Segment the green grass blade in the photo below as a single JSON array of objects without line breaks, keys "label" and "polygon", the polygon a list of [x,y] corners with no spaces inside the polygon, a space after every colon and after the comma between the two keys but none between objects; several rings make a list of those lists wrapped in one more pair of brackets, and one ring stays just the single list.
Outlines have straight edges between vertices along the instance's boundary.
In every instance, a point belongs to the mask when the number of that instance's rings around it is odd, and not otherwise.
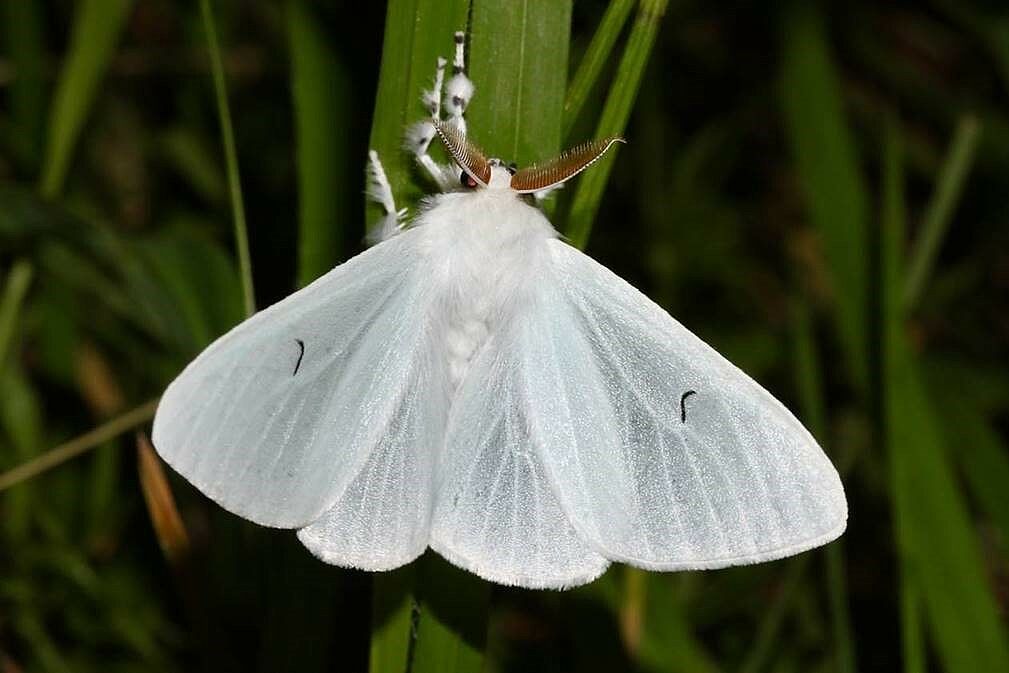
[{"label": "green grass blade", "polygon": [[[412,157],[403,148],[404,133],[409,125],[428,116],[421,102],[422,91],[433,85],[437,57],[451,58],[453,54],[453,35],[455,31],[466,30],[470,0],[388,0],[380,73],[369,147],[377,151],[393,190],[397,207],[412,206],[429,187],[419,176]],[[367,220],[369,228],[381,217],[381,210],[376,204],[368,203]]]},{"label": "green grass blade", "polygon": [[[555,153],[560,147],[561,121],[567,69],[571,10],[570,0],[548,3],[525,1],[508,3],[473,0],[471,17],[468,72],[477,89],[466,116],[471,136],[492,155],[525,164]],[[422,565],[422,580],[417,589],[421,597],[418,633],[412,673],[442,673],[480,671],[483,662],[491,585],[449,564],[430,553]]]},{"label": "green grass blade", "polygon": [[333,49],[327,44],[325,35],[304,0],[292,0],[288,7],[288,25],[291,54],[293,102],[295,116],[299,190],[298,286],[304,286],[332,268],[342,257],[342,231],[347,225],[346,206],[360,180],[350,178],[348,167],[347,126],[350,115],[347,107],[351,99],[347,73]]},{"label": "green grass blade", "polygon": [[486,640],[491,585],[473,574],[451,565],[436,554],[428,553],[420,564],[418,592],[420,596],[420,617],[411,673],[478,673],[482,670]]},{"label": "green grass blade", "polygon": [[415,565],[413,564],[388,572],[377,573],[373,576],[372,605],[372,632],[370,644],[369,673],[405,673],[409,668],[415,602],[413,596],[413,589],[415,581]]},{"label": "green grass blade", "polygon": [[242,320],[243,312],[241,287],[234,259],[220,246],[195,233],[208,226],[203,220],[181,221],[174,226],[145,239],[134,253],[152,282],[152,286],[142,294],[153,304],[155,294],[164,295],[163,311],[170,312],[181,332],[178,344],[180,355],[194,355],[225,331]]},{"label": "green grass blade", "polygon": [[[31,263],[20,259],[13,265],[4,282],[0,296],[0,428],[4,430],[6,448],[0,455],[5,468],[12,462],[27,460],[37,449],[41,423],[37,397],[22,374],[18,360],[10,355],[15,347],[15,337],[21,325],[22,307],[30,285],[33,273]],[[3,529],[9,543],[19,543],[23,541],[29,528],[28,524],[31,504],[31,495],[26,488],[12,490],[3,502]]]},{"label": "green grass blade", "polygon": [[942,241],[947,231],[974,158],[980,135],[980,125],[974,117],[965,117],[958,123],[950,149],[943,164],[936,187],[926,209],[921,228],[910,253],[903,297],[905,310],[911,311],[919,300],[933,268]]},{"label": "green grass blade", "polygon": [[69,49],[60,72],[50,112],[48,136],[40,183],[41,194],[50,198],[59,194],[62,189],[76,143],[92,106],[96,94],[115,49],[132,4],[131,0],[83,0],[78,6],[73,25]]},{"label": "green grass blade", "polygon": [[217,206],[225,203],[228,197],[228,189],[224,172],[210,143],[204,140],[203,136],[183,126],[178,126],[165,131],[157,140],[156,147],[159,154],[178,174],[187,183],[191,189],[208,203]]},{"label": "green grass blade", "polygon": [[803,578],[811,556],[806,554],[789,560],[774,598],[765,608],[750,650],[739,670],[743,673],[757,673],[765,669],[778,645],[779,635],[787,615],[800,591]]},{"label": "green grass blade", "polygon": [[24,260],[18,260],[8,273],[4,283],[2,295],[0,299],[0,371],[2,371],[13,342],[19,319],[21,307],[28,290],[32,276],[32,268],[30,263]]},{"label": "green grass blade", "polygon": [[[696,635],[683,589],[685,578],[626,567],[625,571],[640,584],[641,598],[634,597],[629,601],[622,597],[623,605],[639,600],[643,603],[640,630],[640,645],[636,659],[642,671],[680,671],[694,673],[717,673],[720,669],[712,655]],[[633,642],[628,642],[626,629],[624,643],[633,656]]]},{"label": "green grass blade", "polygon": [[850,604],[846,578],[845,541],[839,540],[828,545],[824,551],[826,562],[828,597],[831,615],[831,624],[833,628],[833,640],[835,648],[835,661],[837,673],[857,673],[858,669],[854,634],[850,612]]},{"label": "green grass blade", "polygon": [[814,336],[810,307],[803,301],[799,301],[794,308],[795,330],[795,363],[796,383],[800,404],[802,420],[816,438],[822,443],[826,437],[827,417],[822,391],[822,377],[818,351]]},{"label": "green grass blade", "polygon": [[[421,103],[421,92],[432,85],[438,57],[452,58],[454,32],[466,29],[470,0],[388,0],[380,73],[369,147],[378,152],[399,207],[415,203],[422,193],[412,157],[402,148],[404,134],[408,125],[423,118],[427,114]],[[415,571],[412,567],[395,572],[376,575],[373,586],[373,616],[370,651],[369,673],[405,673],[408,667],[412,632],[413,588]],[[367,220],[369,228],[381,215],[381,209],[376,204],[368,203]]]},{"label": "green grass blade", "polygon": [[844,119],[840,87],[827,43],[821,19],[810,5],[792,5],[794,11],[785,13],[784,40],[781,70],[781,93],[788,133],[795,157],[796,168],[804,193],[809,219],[817,232],[830,273],[837,307],[836,324],[852,378],[864,391],[868,384],[868,346],[867,342],[868,268],[866,261],[868,210],[867,192],[858,164],[854,141]]},{"label": "green grass blade", "polygon": [[[1006,487],[1009,483],[1009,453],[1000,435],[975,405],[953,398],[944,406],[943,425],[947,445],[958,442],[964,449],[955,453],[959,460],[960,471],[964,476],[974,499],[982,510],[987,513],[993,523],[1001,529],[1003,540],[1009,541],[1009,499],[1006,495]],[[936,384],[933,389],[948,387],[948,382],[930,377]]]},{"label": "green grass blade", "polygon": [[214,19],[210,0],[201,0],[201,9],[211,63],[224,152],[225,156],[234,227],[235,241],[239,263],[239,271],[242,282],[243,298],[246,316],[251,316],[255,311],[255,300],[245,215],[235,144],[222,61]]},{"label": "green grass blade", "polygon": [[[805,302],[799,302],[795,309],[795,331],[796,339],[795,366],[802,419],[823,445],[827,436],[827,416],[822,385],[822,374],[809,307]],[[835,650],[836,669],[840,673],[853,673],[857,671],[856,652],[851,621],[845,570],[844,539],[834,541],[824,549],[827,569],[827,585]],[[847,456],[834,455],[844,475]]]},{"label": "green grass blade", "polygon": [[894,530],[900,565],[900,618],[904,673],[918,673],[923,671],[926,657],[918,579],[913,572],[911,530],[904,513],[910,512],[913,495],[908,486],[908,476],[905,462],[894,455],[893,430],[895,370],[891,365],[894,351],[901,346],[903,336],[898,307],[905,220],[904,207],[904,182],[900,139],[892,121],[885,137],[886,142],[883,160],[883,209],[882,218],[880,279],[883,296],[881,303],[884,346],[883,381],[884,393],[885,439],[891,452],[891,476],[893,484]]},{"label": "green grass blade", "polygon": [[135,427],[152,419],[157,408],[158,400],[151,400],[70,441],[53,448],[30,461],[22,464],[0,475],[0,492],[28,479],[32,478],[77,456],[82,454]]},{"label": "green grass blade", "polygon": [[474,0],[472,6],[469,74],[476,86],[476,93],[467,115],[470,132],[476,143],[493,156],[524,165],[555,155],[561,144],[561,123],[567,77],[568,53],[570,38],[571,0],[497,2]]},{"label": "green grass blade", "polygon": [[895,524],[904,594],[902,604],[905,634],[912,642],[904,642],[906,664],[915,665],[926,658],[920,651],[907,652],[916,639],[915,612],[920,604],[941,661],[948,671],[1009,671],[1009,648],[987,580],[968,512],[953,477],[937,424],[937,415],[927,397],[902,324],[904,283],[900,260],[904,225],[904,201],[898,140],[894,129],[887,141],[884,182],[884,205],[881,253],[884,411],[885,439],[890,457]]},{"label": "green grass blade", "polygon": [[904,515],[910,508],[913,495],[907,488],[900,488],[907,480],[905,463],[893,455],[892,431],[892,402],[894,379],[889,366],[893,351],[902,342],[901,325],[897,313],[905,222],[905,205],[902,150],[895,124],[891,119],[885,139],[883,171],[883,201],[881,233],[881,301],[884,354],[882,381],[884,389],[884,436],[891,453],[891,473],[893,496],[895,538],[898,554],[901,593],[900,600],[903,660],[905,673],[924,672],[926,654],[917,578],[912,575],[912,545],[909,526]]},{"label": "green grass blade", "polygon": [[613,49],[631,11],[637,0],[611,0],[568,88],[564,106],[562,137],[567,140],[591,92],[596,85],[605,66],[611,57]]},{"label": "green grass blade", "polygon": [[924,628],[921,610],[919,590],[917,586],[907,573],[902,573],[901,580],[901,594],[900,598],[903,669],[904,673],[924,673],[928,671]]},{"label": "green grass blade", "polygon": [[[607,97],[595,136],[623,135],[625,129],[666,8],[667,0],[641,0],[637,14],[612,86]],[[594,220],[620,146],[611,150],[579,178],[572,200],[566,233],[572,244],[583,249],[588,240]]]},{"label": "green grass blade", "polygon": [[936,414],[926,396],[906,345],[900,344],[903,349],[892,352],[889,367],[888,419],[890,423],[890,447],[895,465],[895,502],[905,548],[903,559],[908,574],[919,588],[930,631],[941,659],[949,671],[1009,671],[1009,648],[987,580],[966,507],[953,479],[935,424]]},{"label": "green grass blade", "polygon": [[41,670],[50,671],[54,673],[73,673],[73,668],[64,656],[38,614],[36,608],[14,616],[13,628],[32,648],[35,659],[39,662]]},{"label": "green grass blade", "polygon": [[[40,448],[43,428],[41,401],[37,392],[30,384],[18,363],[13,362],[0,369],[0,423],[7,448],[4,452],[4,465],[29,460]],[[2,500],[4,514],[0,523],[6,536],[6,544],[14,545],[28,542],[31,537],[31,521],[35,491],[27,482],[4,493]]]}]

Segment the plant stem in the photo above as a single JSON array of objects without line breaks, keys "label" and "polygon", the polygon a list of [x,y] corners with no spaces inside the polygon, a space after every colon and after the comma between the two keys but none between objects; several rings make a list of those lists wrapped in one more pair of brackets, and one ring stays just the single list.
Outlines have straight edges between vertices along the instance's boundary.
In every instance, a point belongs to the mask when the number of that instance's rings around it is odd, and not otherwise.
[{"label": "plant stem", "polygon": [[57,446],[43,454],[0,475],[0,492],[28,479],[32,478],[77,456],[90,450],[132,428],[153,418],[159,399],[153,399],[72,440]]},{"label": "plant stem", "polygon": [[242,282],[244,306],[246,315],[251,316],[255,311],[255,302],[251,263],[242,193],[233,131],[221,56],[210,0],[201,0],[201,8],[208,45],[225,156],[233,217],[235,241],[239,262],[240,277]]},{"label": "plant stem", "polygon": [[955,206],[958,202],[974,157],[980,134],[980,127],[976,118],[969,116],[959,121],[946,159],[942,167],[936,187],[926,209],[921,229],[910,253],[903,291],[903,305],[905,311],[911,311],[919,300],[930,275],[943,239],[948,229]]}]

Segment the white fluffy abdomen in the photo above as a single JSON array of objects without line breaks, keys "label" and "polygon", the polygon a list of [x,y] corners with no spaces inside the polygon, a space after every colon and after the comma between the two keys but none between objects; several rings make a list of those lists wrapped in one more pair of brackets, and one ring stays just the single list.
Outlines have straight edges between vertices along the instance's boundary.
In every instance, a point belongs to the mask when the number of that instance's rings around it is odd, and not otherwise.
[{"label": "white fluffy abdomen", "polygon": [[558,235],[540,211],[526,204],[510,190],[484,189],[472,192],[447,194],[437,199],[432,207],[423,214],[416,225],[424,230],[427,258],[431,260],[431,270],[442,297],[432,323],[441,331],[445,362],[453,390],[458,389],[474,359],[491,338],[508,338],[503,329],[532,297],[531,290],[542,276],[539,272],[546,260],[546,241]]},{"label": "white fluffy abdomen", "polygon": [[450,322],[446,331],[446,355],[450,382],[453,390],[457,389],[467,372],[473,357],[480,347],[485,343],[490,332],[489,327],[488,316],[474,311],[471,316],[460,316],[458,320]]}]

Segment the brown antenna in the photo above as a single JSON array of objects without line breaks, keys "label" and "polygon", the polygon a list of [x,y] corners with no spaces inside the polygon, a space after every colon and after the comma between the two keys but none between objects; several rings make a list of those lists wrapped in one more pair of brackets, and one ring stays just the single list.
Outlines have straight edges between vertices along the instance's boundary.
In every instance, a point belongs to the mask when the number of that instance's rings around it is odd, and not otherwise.
[{"label": "brown antenna", "polygon": [[599,159],[615,143],[625,143],[625,139],[618,137],[610,137],[583,143],[567,150],[557,157],[540,165],[534,165],[517,171],[512,177],[510,183],[512,189],[520,193],[531,193],[551,188],[566,181],[587,168]]},{"label": "brown antenna", "polygon": [[433,121],[435,129],[449,153],[464,171],[478,183],[486,187],[491,180],[491,165],[480,149],[470,143],[454,126],[442,121]]}]

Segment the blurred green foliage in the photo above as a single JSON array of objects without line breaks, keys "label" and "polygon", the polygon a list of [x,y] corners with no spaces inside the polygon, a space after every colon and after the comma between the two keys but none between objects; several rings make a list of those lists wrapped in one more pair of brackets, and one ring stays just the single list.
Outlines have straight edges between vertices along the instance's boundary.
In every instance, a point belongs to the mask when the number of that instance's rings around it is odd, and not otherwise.
[{"label": "blurred green foliage", "polygon": [[330,1],[212,2],[238,168],[229,176],[201,6],[162,0],[6,1],[0,10],[0,474],[155,397],[186,361],[245,313],[232,218],[239,173],[258,306],[266,306],[362,248],[366,219],[363,166],[368,147],[379,149],[402,205],[413,205],[427,186],[400,147],[404,127],[425,113],[417,95],[430,83],[437,55],[451,56],[453,31],[468,27],[476,92],[469,121],[473,139],[510,160],[532,161],[597,133],[624,133],[630,144],[548,204],[556,224],[796,409],[843,471],[851,508],[849,530],[839,542],[793,559],[718,572],[657,574],[615,567],[592,585],[561,594],[491,587],[428,556],[413,567],[378,577],[319,564],[287,532],[262,529],[224,513],[176,476],[169,477],[192,542],[192,557],[172,564],[162,557],[141,495],[132,435],[106,441],[87,455],[0,492],[0,671],[358,671],[371,669],[395,671],[412,655],[414,670],[565,671],[1009,671],[1009,452],[1009,10],[995,2],[714,4],[677,0],[586,0],[576,3],[391,0],[388,7]]}]

